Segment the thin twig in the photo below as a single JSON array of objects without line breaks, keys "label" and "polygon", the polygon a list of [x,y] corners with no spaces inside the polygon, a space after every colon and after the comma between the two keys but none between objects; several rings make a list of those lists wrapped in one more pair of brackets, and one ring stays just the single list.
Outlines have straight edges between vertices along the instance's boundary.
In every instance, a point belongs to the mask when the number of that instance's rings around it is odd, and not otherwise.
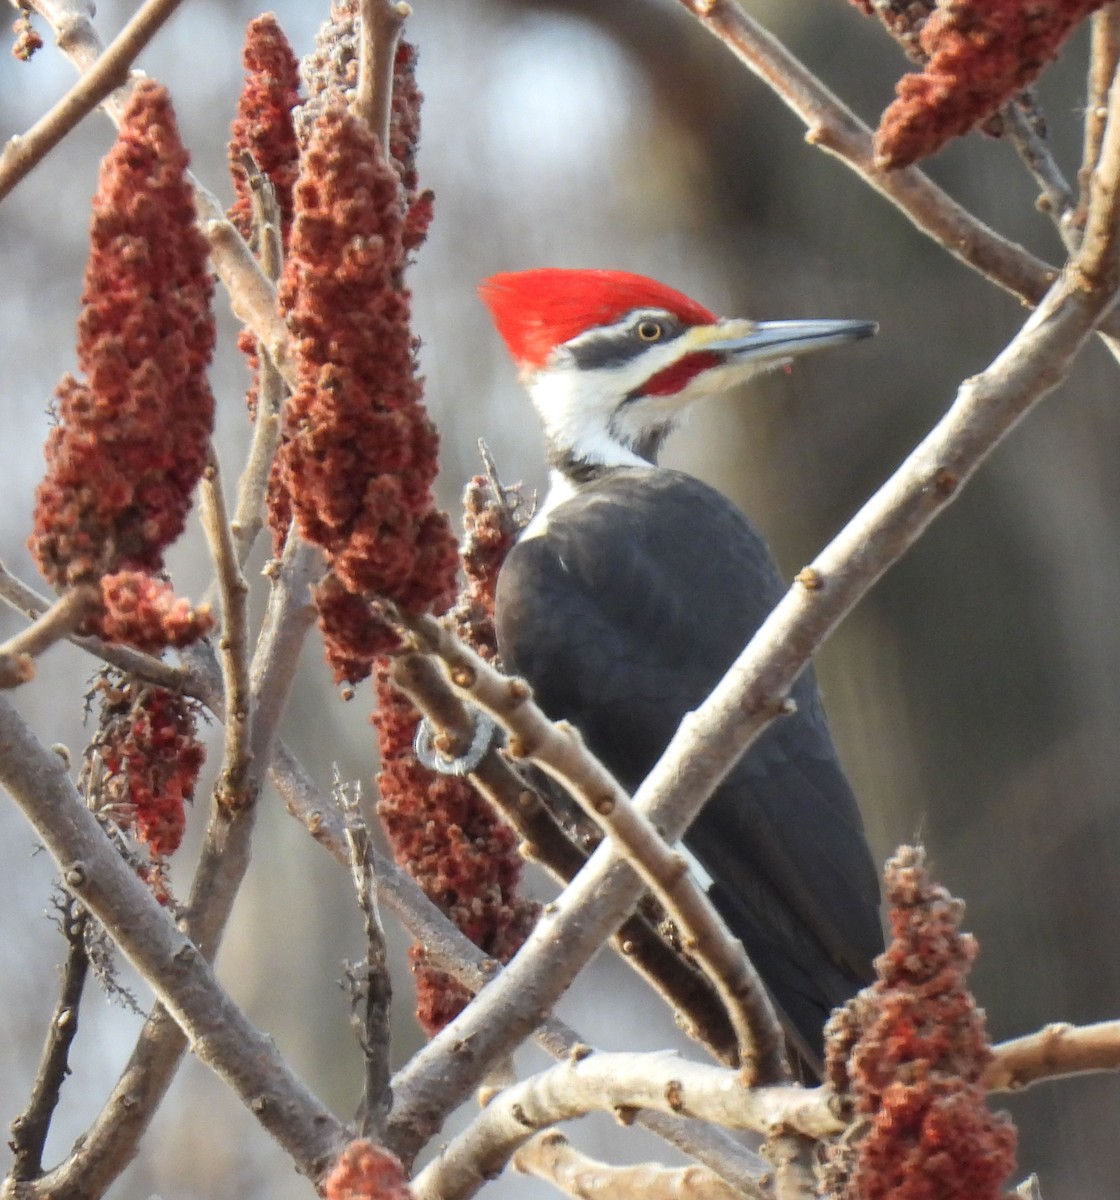
[{"label": "thin twig", "polygon": [[1108,116],[1095,169],[1092,173],[1089,186],[1089,202],[1082,242],[1077,255],[1072,262],[1070,274],[1079,287],[1093,297],[1108,295],[1114,299],[1120,280],[1120,234],[1116,231],[1120,217],[1120,72],[1114,74],[1108,94]]},{"label": "thin twig", "polygon": [[[200,700],[209,705],[217,688],[185,668],[167,663],[153,656],[125,646],[112,645],[94,637],[77,636],[69,633],[69,640],[86,652],[123,671],[160,686]],[[35,621],[51,610],[52,601],[13,575],[0,562],[0,601]]]},{"label": "thin twig", "polygon": [[248,585],[239,565],[229,523],[217,457],[211,446],[200,487],[200,515],[214,564],[222,621],[219,645],[225,699],[223,760],[216,786],[216,794],[220,803],[234,808],[244,802],[246,781],[252,756],[249,744],[250,706],[248,639]]},{"label": "thin twig", "polygon": [[633,806],[627,793],[586,747],[576,730],[566,722],[551,722],[533,700],[525,681],[506,678],[429,616],[402,615],[403,622],[425,650],[439,657],[453,686],[465,697],[496,719],[509,733],[508,752],[515,758],[527,758],[555,779],[609,835],[623,856],[639,874],[679,928],[687,952],[698,962],[718,991],[737,1035],[740,1067],[747,1083],[771,1083],[786,1077],[782,1035],[771,1001],[738,939],[734,938],[689,870],[685,858],[667,845],[652,822]]},{"label": "thin twig", "polygon": [[179,6],[183,0],[145,0],[93,65],[50,110],[24,134],[12,137],[0,154],[0,201],[71,131],[113,91],[127,82],[133,61]]},{"label": "thin twig", "polygon": [[846,1123],[832,1111],[827,1091],[794,1087],[745,1088],[735,1074],[724,1068],[687,1062],[672,1052],[641,1053],[597,1053],[572,1058],[498,1094],[463,1133],[450,1142],[412,1181],[415,1200],[466,1200],[507,1164],[514,1152],[540,1130],[597,1111],[615,1112],[648,1109],[710,1121],[729,1129],[750,1130],[768,1135],[797,1130],[813,1138],[833,1137],[844,1129]]},{"label": "thin twig", "polygon": [[0,645],[0,688],[11,688],[30,681],[35,675],[35,659],[58,641],[69,638],[99,603],[99,589],[92,585],[80,585],[69,590],[32,621],[32,623]]},{"label": "thin twig", "polygon": [[1075,221],[1075,202],[1072,190],[1051,152],[1045,133],[1045,121],[1039,109],[1036,93],[1030,89],[1000,109],[1000,117],[1008,138],[1041,190],[1037,207],[1051,218],[1068,252],[1075,253],[1081,238]]},{"label": "thin twig", "polygon": [[[287,394],[287,387],[277,371],[265,346],[258,340],[257,400],[253,434],[247,461],[238,483],[236,506],[231,526],[238,561],[243,567],[264,523],[263,511],[272,466],[282,434],[282,407]],[[259,262],[264,276],[275,284],[282,267],[283,249],[281,243],[280,215],[273,184],[259,170],[247,151],[243,157],[253,204],[253,223],[260,255]]]},{"label": "thin twig", "polygon": [[[594,1160],[575,1149],[561,1133],[554,1130],[534,1137],[515,1153],[511,1164],[516,1171],[533,1175],[549,1182],[568,1195],[583,1200],[631,1200],[638,1195],[644,1200],[739,1200],[745,1194],[711,1171],[695,1164],[675,1169],[655,1163],[644,1163],[631,1166],[614,1166]],[[746,1195],[764,1200],[767,1193],[760,1187]]]},{"label": "thin twig", "polygon": [[273,740],[293,685],[303,642],[316,617],[311,592],[324,570],[322,553],[317,547],[303,540],[294,528],[289,534],[278,572],[271,575],[273,587],[250,669],[254,714],[251,747],[254,760],[250,774],[250,784],[257,787],[267,767]]},{"label": "thin twig", "polygon": [[[417,883],[401,868],[371,849],[370,854],[380,903],[390,910],[414,939],[425,945],[434,963],[472,992],[478,992],[498,974],[502,967],[473,944],[424,894]],[[768,1165],[718,1128],[647,1110],[638,1113],[635,1121],[695,1160],[703,1163],[748,1195]],[[349,860],[342,815],[333,801],[317,789],[302,765],[280,741],[274,750],[269,777],[292,814],[341,865],[346,866]],[[562,1061],[587,1049],[585,1041],[555,1016],[549,1016],[533,1031],[537,1044],[554,1058]]]},{"label": "thin twig", "polygon": [[[471,942],[422,891],[417,883],[405,872],[370,846],[367,850],[371,863],[379,902],[387,907],[416,941],[424,945],[433,963],[450,974],[469,991],[478,992],[500,972],[502,965]],[[304,767],[281,741],[274,748],[268,776],[284,801],[287,810],[339,864],[349,869],[351,860],[345,819],[336,802],[318,789]],[[567,1027],[554,1019],[543,1024],[541,1045],[552,1055],[562,1057],[569,1046]]]},{"label": "thin twig", "polygon": [[[249,862],[256,794],[295,671],[302,639],[310,625],[308,587],[315,570],[313,554],[294,545],[286,569],[282,567],[251,674],[250,704],[253,714],[250,748],[253,764],[239,807],[214,802],[182,926],[207,960],[215,956]],[[95,1121],[67,1159],[21,1193],[21,1200],[80,1200],[105,1190],[128,1164],[178,1068],[187,1044],[175,1021],[158,1003],[147,1020],[124,1072]],[[185,693],[198,696],[220,718],[224,717],[223,696],[210,656],[194,650],[187,652],[193,669],[179,669],[175,678]],[[138,660],[115,663],[165,686],[174,686],[154,668],[170,669],[156,660],[127,651]],[[35,599],[35,594],[21,585],[14,589],[24,602]],[[117,647],[108,647],[103,656],[114,663]],[[10,578],[0,572],[0,595]]]},{"label": "thin twig", "polygon": [[342,783],[336,770],[334,793],[344,817],[351,872],[364,922],[366,949],[364,961],[346,965],[355,1021],[365,1061],[364,1092],[360,1109],[360,1134],[378,1141],[392,1101],[390,1063],[392,985],[388,969],[385,936],[379,913],[370,836],[361,808],[359,787]]},{"label": "thin twig", "polygon": [[1108,114],[1108,96],[1120,59],[1120,3],[1113,1],[1092,15],[1091,21],[1092,35],[1085,116],[1082,160],[1078,174],[1079,200],[1073,222],[1079,230],[1083,229],[1087,218],[1092,176],[1100,156]]},{"label": "thin twig", "polygon": [[238,484],[236,508],[231,527],[239,563],[244,566],[265,523],[263,510],[274,459],[281,440],[283,424],[282,412],[288,389],[263,346],[258,343],[257,406],[249,454]]},{"label": "thin twig", "polygon": [[188,173],[193,189],[200,227],[210,243],[212,264],[228,294],[234,315],[256,335],[261,346],[262,358],[266,355],[289,388],[294,388],[296,379],[289,349],[288,331],[279,309],[276,286],[266,275],[237,229],[225,216],[216,198]]},{"label": "thin twig", "polygon": [[86,939],[88,915],[68,893],[58,902],[59,924],[68,945],[59,997],[52,1014],[45,1043],[27,1107],[11,1123],[13,1161],[9,1178],[16,1183],[35,1179],[41,1174],[43,1153],[53,1114],[59,1101],[62,1085],[69,1073],[69,1051],[78,1030],[80,1003],[89,967]]},{"label": "thin twig", "polygon": [[1120,1019],[1080,1027],[1062,1023],[1050,1024],[1035,1033],[993,1046],[993,1058],[984,1075],[985,1086],[992,1091],[1018,1091],[1042,1080],[1065,1078],[1082,1073],[1120,1070]]},{"label": "thin twig", "polygon": [[[1089,227],[1099,229],[1100,241],[1087,237],[1073,264],[990,367],[964,382],[947,414],[802,575],[816,586],[794,585],[701,707],[687,717],[634,800],[671,841],[679,836],[726,773],[780,709],[785,695],[814,652],[885,571],[905,553],[1027,412],[1063,379],[1096,324],[1116,300],[1108,269],[1117,266],[1120,224],[1108,223],[1116,162],[1108,144],[1120,144],[1120,119],[1109,118],[1099,172],[1106,178],[1094,191]],[[388,1136],[396,1152],[410,1158],[478,1082],[481,1064],[509,1051],[534,1027],[633,904],[639,887],[605,843],[543,918],[501,977],[411,1060],[394,1081],[396,1104]],[[453,1047],[471,1044],[469,1062]]]},{"label": "thin twig", "polygon": [[[726,1063],[738,1064],[736,1037],[718,995],[707,978],[667,943],[641,912],[629,918],[610,940],[624,961],[643,976],[668,1003],[680,1028]],[[568,884],[586,863],[588,854],[564,829],[534,788],[513,770],[498,751],[491,748],[469,777],[473,785],[505,818],[522,839],[522,853],[548,870],[560,883]],[[474,727],[466,707],[452,690],[443,672],[425,655],[406,652],[392,660],[390,679],[437,730],[436,746],[454,758],[471,742]]]},{"label": "thin twig", "polygon": [[360,117],[388,154],[392,96],[396,49],[405,22],[411,14],[410,6],[402,0],[360,0],[360,32],[358,84],[353,100],[354,114]]},{"label": "thin twig", "polygon": [[315,1098],[281,1058],[272,1040],[260,1032],[220,985],[201,952],[182,932],[112,845],[94,815],[84,805],[59,759],[40,744],[6,698],[0,695],[0,781],[30,821],[62,871],[64,884],[98,919],[190,1039],[195,1056],[219,1074],[308,1177],[318,1181],[351,1133]]}]

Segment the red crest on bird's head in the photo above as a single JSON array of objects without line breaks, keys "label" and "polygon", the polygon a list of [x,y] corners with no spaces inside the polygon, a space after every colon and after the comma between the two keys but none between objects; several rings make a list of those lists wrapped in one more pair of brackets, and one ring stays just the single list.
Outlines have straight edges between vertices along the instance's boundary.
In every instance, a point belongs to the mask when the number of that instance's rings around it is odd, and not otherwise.
[{"label": "red crest on bird's head", "polygon": [[554,348],[593,328],[614,323],[629,312],[642,309],[660,309],[672,313],[687,325],[711,324],[718,318],[712,312],[682,293],[646,277],[621,271],[581,269],[543,268],[521,272],[497,274],[483,281],[478,290],[490,311],[496,327],[520,369],[534,370],[544,365]]}]

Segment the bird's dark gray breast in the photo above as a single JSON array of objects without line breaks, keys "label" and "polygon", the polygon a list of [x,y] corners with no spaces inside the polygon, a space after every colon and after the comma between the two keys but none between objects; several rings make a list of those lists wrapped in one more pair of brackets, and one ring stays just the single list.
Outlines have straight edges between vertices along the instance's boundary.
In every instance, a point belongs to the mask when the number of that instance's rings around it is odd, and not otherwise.
[{"label": "bird's dark gray breast", "polygon": [[[541,706],[551,717],[569,719],[625,787],[635,789],[657,760],[685,715],[703,701],[784,593],[786,587],[760,535],[724,496],[692,477],[662,468],[622,468],[581,485],[576,495],[548,513],[544,531],[515,545],[501,573],[497,590],[498,640],[505,667],[529,680]],[[877,878],[854,797],[839,765],[811,673],[804,674],[793,689],[797,713],[774,724],[754,744],[717,792],[684,839],[715,880],[714,897],[813,1057],[818,1057],[823,1017],[870,977],[870,959],[882,948]]]}]

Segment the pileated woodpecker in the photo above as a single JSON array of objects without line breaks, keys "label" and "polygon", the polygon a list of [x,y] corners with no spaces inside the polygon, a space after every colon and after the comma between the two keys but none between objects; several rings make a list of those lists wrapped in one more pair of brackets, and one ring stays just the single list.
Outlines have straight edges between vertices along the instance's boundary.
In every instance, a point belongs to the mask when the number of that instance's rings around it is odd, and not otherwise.
[{"label": "pileated woodpecker", "polygon": [[[662,444],[687,405],[805,353],[872,335],[874,323],[830,320],[761,322],[719,318],[688,296],[644,277],[613,271],[542,269],[491,277],[479,288],[544,425],[551,469],[548,496],[505,561],[497,586],[497,637],[504,666],[527,679],[546,714],[570,721],[625,788],[634,791],[663,752],[685,714],[699,706],[784,593],[785,585],[759,533],[723,495],[687,474],[656,466]],[[873,978],[872,959],[883,948],[878,881],[855,799],[837,758],[811,671],[792,686],[796,711],[768,728],[735,766],[685,836],[684,842],[711,878],[710,896],[767,984],[795,1051],[819,1072],[826,1015]]]}]

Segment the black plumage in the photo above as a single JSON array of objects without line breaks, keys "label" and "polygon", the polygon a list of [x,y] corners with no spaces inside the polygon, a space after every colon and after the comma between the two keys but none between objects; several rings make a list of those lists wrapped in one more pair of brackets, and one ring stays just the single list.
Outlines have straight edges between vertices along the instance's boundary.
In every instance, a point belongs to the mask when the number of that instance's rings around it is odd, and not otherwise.
[{"label": "black plumage", "polygon": [[[513,549],[500,575],[497,592],[498,641],[505,668],[527,679],[546,714],[571,721],[624,787],[633,792],[656,762],[686,713],[702,702],[786,590],[761,537],[734,505],[714,489],[680,472],[654,467],[602,467],[578,483],[574,496],[551,509]],[[770,725],[720,786],[684,839],[714,881],[710,895],[763,978],[803,1059],[820,1064],[823,1026],[829,1012],[872,978],[872,958],[882,949],[878,881],[854,797],[838,761],[811,672],[804,673],[792,689],[797,712]]]}]

